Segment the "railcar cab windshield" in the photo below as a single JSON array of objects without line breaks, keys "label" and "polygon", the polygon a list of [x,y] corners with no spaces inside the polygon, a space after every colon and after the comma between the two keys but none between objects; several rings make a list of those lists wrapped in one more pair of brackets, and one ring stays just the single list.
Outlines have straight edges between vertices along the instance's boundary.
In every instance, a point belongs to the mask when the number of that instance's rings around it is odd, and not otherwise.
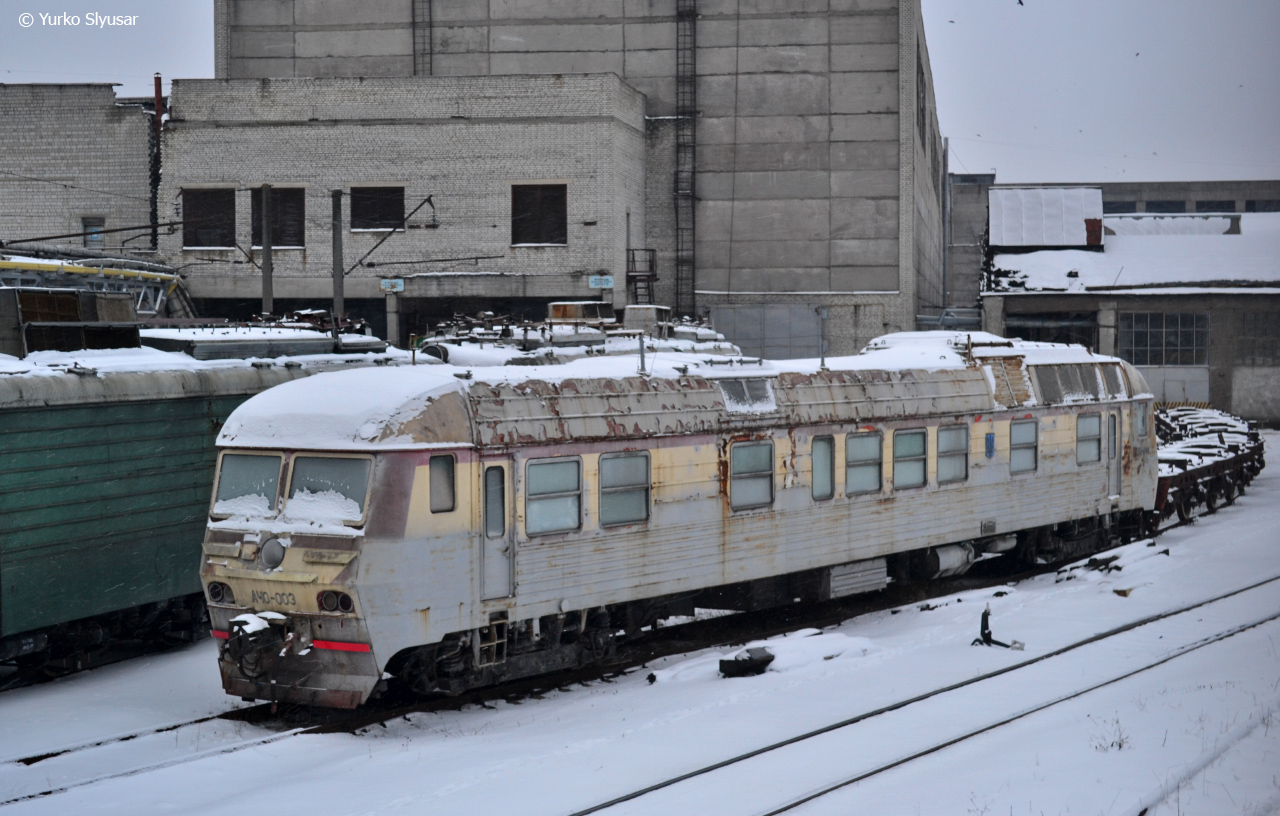
[{"label": "railcar cab windshield", "polygon": [[[363,524],[370,483],[371,456],[328,454],[293,454],[289,456],[273,452],[228,451],[221,454],[210,516],[216,519],[235,517],[256,518],[275,518],[278,514],[282,520],[329,523],[356,526]],[[282,480],[285,496],[280,496]]]}]

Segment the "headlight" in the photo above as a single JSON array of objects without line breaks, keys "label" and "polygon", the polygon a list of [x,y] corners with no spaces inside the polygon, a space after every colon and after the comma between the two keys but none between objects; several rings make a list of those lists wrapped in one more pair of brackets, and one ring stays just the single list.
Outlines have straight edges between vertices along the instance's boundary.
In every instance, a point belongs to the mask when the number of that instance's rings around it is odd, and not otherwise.
[{"label": "headlight", "polygon": [[282,563],[284,559],[286,549],[278,538],[271,538],[262,545],[259,557],[261,563],[269,569],[274,569],[279,567]]},{"label": "headlight", "polygon": [[340,611],[346,613],[351,613],[354,609],[354,601],[348,594],[344,593],[328,590],[318,594],[317,599],[318,604],[321,609],[328,612]]},{"label": "headlight", "polygon": [[213,603],[218,603],[235,604],[235,599],[231,589],[228,585],[218,582],[210,582],[207,588],[208,599]]}]

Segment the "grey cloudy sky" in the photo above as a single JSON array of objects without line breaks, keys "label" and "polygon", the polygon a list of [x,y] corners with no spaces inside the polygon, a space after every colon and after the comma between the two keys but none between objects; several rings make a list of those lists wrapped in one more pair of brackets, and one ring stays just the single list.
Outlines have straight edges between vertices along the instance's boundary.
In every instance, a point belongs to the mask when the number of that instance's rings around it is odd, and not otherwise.
[{"label": "grey cloudy sky", "polygon": [[[952,169],[957,172],[997,172],[1000,182],[1280,178],[1280,0],[1022,0],[922,0],[943,133],[951,138]],[[156,70],[167,78],[212,76],[212,3],[207,0],[0,0],[0,82],[121,82],[120,95],[149,95]],[[136,26],[94,29],[84,24],[89,12],[139,17]],[[81,26],[49,26],[40,22],[39,14],[79,14]],[[25,12],[36,16],[32,27],[22,28],[18,16]]]}]

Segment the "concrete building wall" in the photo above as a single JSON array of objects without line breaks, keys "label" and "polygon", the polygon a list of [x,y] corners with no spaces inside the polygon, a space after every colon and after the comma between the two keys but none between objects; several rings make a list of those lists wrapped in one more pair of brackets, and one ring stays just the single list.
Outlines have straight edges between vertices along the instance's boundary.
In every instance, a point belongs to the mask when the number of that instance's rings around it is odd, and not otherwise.
[{"label": "concrete building wall", "polygon": [[[936,121],[918,0],[809,0],[805,2],[701,0],[697,25],[697,286],[699,307],[759,309],[766,304],[833,308],[827,327],[833,353],[847,353],[888,328],[913,329],[919,276],[928,281],[931,303],[938,298],[940,223],[936,177],[931,168],[938,150]],[[631,231],[659,252],[658,299],[672,302],[674,226],[671,193],[675,141],[665,118],[675,114],[676,0],[370,0],[357,6],[314,0],[216,0],[218,77],[457,75],[461,76],[614,72],[647,97],[646,232]],[[921,57],[928,124],[922,137],[917,127],[917,49]]]},{"label": "concrete building wall", "polygon": [[[359,186],[404,187],[406,215],[430,194],[434,208],[425,206],[346,279],[349,298],[379,298],[378,279],[405,279],[404,298],[442,302],[451,298],[550,299],[599,299],[601,291],[588,288],[591,274],[612,274],[619,283],[624,279],[627,215],[634,235],[645,233],[645,141],[642,96],[612,75],[582,76],[235,80],[175,80],[164,144],[167,161],[160,197],[163,209],[179,212],[183,189],[235,188],[237,249],[183,249],[181,232],[163,237],[161,250],[174,266],[185,266],[189,289],[196,298],[253,299],[261,294],[260,252],[251,249],[251,190],[264,184],[305,189],[306,248],[274,250],[275,296],[282,299],[328,298],[331,294],[331,191]],[[568,243],[563,246],[512,246],[512,185],[518,183],[566,184]],[[344,262],[349,268],[387,233],[350,230],[350,195],[344,198]],[[421,329],[405,319],[406,332]]]},{"label": "concrete building wall", "polygon": [[972,307],[978,304],[981,282],[981,272],[985,256],[988,225],[988,191],[995,175],[963,175],[953,174],[950,178],[950,229],[947,259],[949,306]]},{"label": "concrete building wall", "polygon": [[[82,218],[103,218],[107,229],[150,224],[150,135],[153,119],[136,104],[120,104],[110,84],[71,85],[0,85],[0,227],[0,241],[83,232]],[[136,233],[104,235],[108,247],[117,247],[127,238],[143,235],[125,245],[142,249],[149,248],[149,229]],[[69,238],[54,242],[83,248],[84,238]]]}]

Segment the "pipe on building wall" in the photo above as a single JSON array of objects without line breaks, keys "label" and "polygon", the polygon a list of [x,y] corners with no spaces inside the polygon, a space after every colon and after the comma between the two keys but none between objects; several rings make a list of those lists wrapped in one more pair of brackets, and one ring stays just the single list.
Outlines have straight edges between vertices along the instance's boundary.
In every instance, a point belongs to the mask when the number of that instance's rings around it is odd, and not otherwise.
[{"label": "pipe on building wall", "polygon": [[164,104],[162,94],[162,78],[160,72],[154,74],[154,109],[150,177],[150,200],[151,248],[154,251],[158,250],[159,225],[158,214],[158,198],[161,175],[161,152],[162,118],[164,111]]}]

